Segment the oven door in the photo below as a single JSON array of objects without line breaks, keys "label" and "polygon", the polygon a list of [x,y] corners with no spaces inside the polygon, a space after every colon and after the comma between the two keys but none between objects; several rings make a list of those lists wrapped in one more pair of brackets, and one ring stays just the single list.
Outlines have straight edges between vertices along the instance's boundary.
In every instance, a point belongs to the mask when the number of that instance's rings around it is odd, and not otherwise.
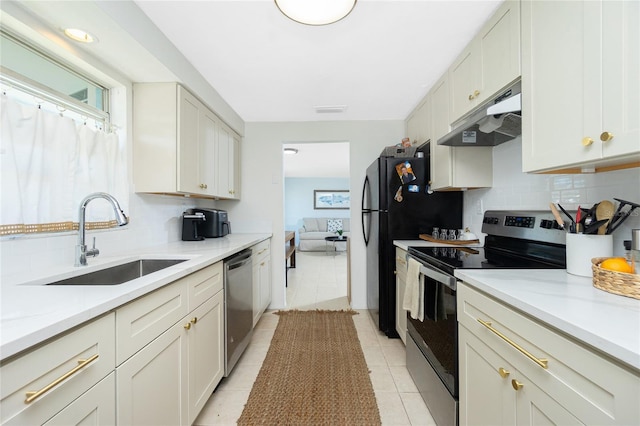
[{"label": "oven door", "polygon": [[458,376],[456,294],[456,278],[415,258],[421,263],[420,272],[424,277],[424,320],[422,321],[408,317],[409,324],[408,331],[422,353],[453,397],[458,399]]}]

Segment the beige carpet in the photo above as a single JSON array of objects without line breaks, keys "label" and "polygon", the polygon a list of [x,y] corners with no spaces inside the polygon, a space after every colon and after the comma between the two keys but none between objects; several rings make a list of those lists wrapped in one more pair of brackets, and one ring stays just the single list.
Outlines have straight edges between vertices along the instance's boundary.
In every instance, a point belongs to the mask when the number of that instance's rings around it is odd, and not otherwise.
[{"label": "beige carpet", "polygon": [[237,425],[381,425],[380,417],[367,366],[358,339],[352,316],[357,312],[333,311],[280,311],[278,324],[265,360],[251,391],[248,401]]}]

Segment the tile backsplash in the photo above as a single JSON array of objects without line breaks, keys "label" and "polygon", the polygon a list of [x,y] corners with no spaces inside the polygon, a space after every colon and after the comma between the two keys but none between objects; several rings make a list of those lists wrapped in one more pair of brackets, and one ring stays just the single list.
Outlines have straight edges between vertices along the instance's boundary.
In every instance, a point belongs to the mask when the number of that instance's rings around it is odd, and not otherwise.
[{"label": "tile backsplash", "polygon": [[[548,210],[551,202],[561,204],[566,210],[577,210],[578,206],[587,207],[606,199],[612,201],[616,198],[640,204],[640,168],[635,168],[602,173],[569,175],[551,174],[527,174],[521,172],[521,148],[520,138],[493,148],[493,188],[470,190],[464,194],[464,224],[479,236],[484,236],[481,232],[483,213],[487,210]],[[614,233],[614,255],[624,255],[623,241],[631,239],[631,229],[640,228],[640,209],[637,209]]]},{"label": "tile backsplash", "polygon": [[[173,196],[136,194],[131,193],[129,203],[129,210],[124,213],[130,217],[130,223],[125,226],[108,230],[94,231],[86,231],[86,244],[92,246],[94,236],[101,257],[116,256],[122,253],[129,253],[134,250],[181,240],[181,217],[184,210],[191,207],[213,207],[214,201]],[[67,232],[58,234],[40,234],[3,237],[0,243],[1,274],[2,278],[21,276],[30,276],[39,270],[73,265],[77,240],[77,232]]]}]

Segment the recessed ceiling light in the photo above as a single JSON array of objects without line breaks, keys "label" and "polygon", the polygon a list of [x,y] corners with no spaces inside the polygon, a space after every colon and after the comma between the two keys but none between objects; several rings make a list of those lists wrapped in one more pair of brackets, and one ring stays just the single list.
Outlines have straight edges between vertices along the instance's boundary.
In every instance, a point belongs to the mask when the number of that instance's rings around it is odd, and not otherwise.
[{"label": "recessed ceiling light", "polygon": [[66,28],[63,33],[68,37],[76,41],[84,43],[92,43],[97,41],[96,37],[85,31],[80,29],[74,28]]},{"label": "recessed ceiling light", "polygon": [[284,153],[289,155],[293,155],[298,153],[298,149],[294,148],[284,148]]},{"label": "recessed ceiling light", "polygon": [[296,22],[308,25],[318,26],[331,24],[340,20],[347,16],[354,9],[357,0],[274,0],[276,5],[284,15]]}]

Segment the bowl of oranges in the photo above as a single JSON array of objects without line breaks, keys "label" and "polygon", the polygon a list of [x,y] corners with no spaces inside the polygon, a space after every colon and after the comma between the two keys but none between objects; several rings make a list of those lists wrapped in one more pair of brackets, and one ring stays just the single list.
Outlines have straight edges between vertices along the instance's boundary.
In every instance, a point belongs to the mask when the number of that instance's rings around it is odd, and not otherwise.
[{"label": "bowl of oranges", "polygon": [[640,299],[640,276],[635,269],[634,262],[628,262],[624,257],[610,257],[606,258],[592,258],[593,282],[594,287],[598,288],[607,292],[637,299]]}]

